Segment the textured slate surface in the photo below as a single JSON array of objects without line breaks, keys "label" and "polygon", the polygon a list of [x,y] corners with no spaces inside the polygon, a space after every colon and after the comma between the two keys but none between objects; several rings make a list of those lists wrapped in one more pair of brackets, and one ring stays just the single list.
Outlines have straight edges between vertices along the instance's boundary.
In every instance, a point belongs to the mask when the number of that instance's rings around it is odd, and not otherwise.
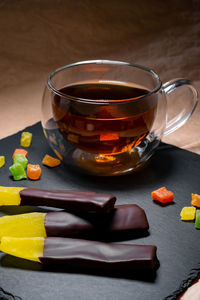
[{"label": "textured slate surface", "polygon": [[[99,178],[84,176],[68,170],[63,165],[52,170],[42,166],[42,176],[40,181],[34,182],[27,180],[14,182],[9,174],[8,168],[12,162],[12,154],[15,148],[19,146],[20,132],[0,141],[0,154],[6,156],[6,164],[0,171],[0,185],[7,186],[18,186],[37,187],[49,189],[76,189],[100,192],[110,192],[116,195],[118,204],[135,203],[145,209],[150,225],[149,236],[125,242],[139,244],[152,244],[157,245],[157,250],[160,266],[154,278],[149,276],[122,278],[97,274],[87,274],[60,272],[55,272],[48,270],[43,270],[40,264],[19,259],[0,253],[0,286],[5,290],[26,300],[80,299],[85,300],[120,299],[149,300],[150,297],[155,300],[163,299],[177,289],[183,279],[186,279],[191,269],[196,268],[200,261],[200,246],[198,242],[200,232],[194,228],[194,223],[185,223],[180,221],[179,215],[182,207],[190,205],[191,193],[200,193],[199,177],[200,169],[200,156],[166,144],[161,144],[149,163],[142,171],[125,177]],[[40,163],[45,153],[53,154],[43,135],[40,123],[26,129],[33,133],[33,142],[28,155],[30,163]],[[161,186],[165,186],[174,192],[175,200],[173,205],[162,207],[151,200],[151,191]],[[32,207],[1,207],[1,215],[29,212],[36,210]],[[45,208],[38,208],[38,210],[45,210]]]}]

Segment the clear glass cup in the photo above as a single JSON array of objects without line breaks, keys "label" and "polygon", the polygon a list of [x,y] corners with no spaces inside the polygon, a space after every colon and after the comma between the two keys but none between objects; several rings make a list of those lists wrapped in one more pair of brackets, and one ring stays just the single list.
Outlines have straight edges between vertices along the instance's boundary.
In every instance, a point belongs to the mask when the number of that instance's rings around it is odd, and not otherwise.
[{"label": "clear glass cup", "polygon": [[178,79],[162,84],[160,78],[154,71],[143,66],[125,62],[105,60],[93,60],[80,62],[64,66],[56,70],[49,76],[42,100],[42,124],[45,135],[51,147],[57,155],[66,165],[87,173],[102,176],[110,176],[130,173],[141,167],[152,155],[157,147],[163,135],[169,134],[184,124],[190,117],[194,111],[198,101],[196,90],[187,79]]}]

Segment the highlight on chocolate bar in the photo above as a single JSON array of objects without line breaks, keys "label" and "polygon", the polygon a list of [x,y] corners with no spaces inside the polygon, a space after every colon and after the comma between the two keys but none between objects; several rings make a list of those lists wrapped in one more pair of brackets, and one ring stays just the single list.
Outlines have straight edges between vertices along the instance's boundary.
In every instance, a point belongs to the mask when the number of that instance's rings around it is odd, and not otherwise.
[{"label": "highlight on chocolate bar", "polygon": [[159,264],[156,254],[156,246],[150,245],[115,244],[104,243],[78,239],[48,237],[48,238],[37,237],[33,238],[2,237],[0,243],[0,251],[21,258],[33,261],[39,262],[45,265],[56,266],[62,268],[64,267],[90,269],[94,270],[126,272],[137,270],[154,270],[158,268]]},{"label": "highlight on chocolate bar", "polygon": [[117,236],[118,240],[123,240],[128,236],[125,234],[129,234],[129,237],[134,237],[135,232],[138,236],[143,236],[145,232],[149,229],[148,221],[144,210],[137,205],[133,204],[128,204],[124,205],[115,206],[115,209],[110,213],[102,215],[103,214],[86,214],[88,213],[77,214],[65,211],[52,212],[46,213],[36,212],[17,215],[0,217],[0,237],[4,236],[17,237],[60,237],[83,238],[95,240],[109,240],[111,241],[116,239]]},{"label": "highlight on chocolate bar", "polygon": [[45,206],[54,207],[77,211],[81,211],[101,213],[109,212],[113,210],[116,199],[116,197],[111,194],[98,193],[92,192],[83,191],[67,190],[45,190],[33,188],[15,187],[6,187],[0,186],[0,206],[5,205],[14,205],[21,206],[25,205],[38,206]]}]

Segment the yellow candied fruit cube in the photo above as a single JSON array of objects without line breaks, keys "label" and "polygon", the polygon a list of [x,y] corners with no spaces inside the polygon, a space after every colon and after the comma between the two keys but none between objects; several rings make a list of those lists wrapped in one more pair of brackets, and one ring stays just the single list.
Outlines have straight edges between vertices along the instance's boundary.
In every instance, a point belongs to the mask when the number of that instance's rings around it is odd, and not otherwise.
[{"label": "yellow candied fruit cube", "polygon": [[0,156],[0,168],[4,166],[5,162],[5,156]]},{"label": "yellow candied fruit cube", "polygon": [[76,135],[69,133],[71,134],[68,134],[67,138],[70,142],[74,143],[78,143],[79,139],[80,138]]},{"label": "yellow candied fruit cube", "polygon": [[183,209],[182,209],[180,214],[181,218],[181,220],[189,221],[190,220],[194,220],[195,218],[196,208],[194,207],[183,207]]},{"label": "yellow candied fruit cube", "polygon": [[26,132],[22,132],[20,143],[21,146],[24,147],[30,147],[32,139],[32,133]]}]

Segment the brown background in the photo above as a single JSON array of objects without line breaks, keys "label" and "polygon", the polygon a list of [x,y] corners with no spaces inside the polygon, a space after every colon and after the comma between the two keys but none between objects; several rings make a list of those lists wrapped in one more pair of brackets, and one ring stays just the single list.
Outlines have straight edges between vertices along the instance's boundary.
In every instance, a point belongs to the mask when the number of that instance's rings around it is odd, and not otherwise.
[{"label": "brown background", "polygon": [[[41,119],[40,107],[43,90],[48,74],[58,67],[77,61],[92,59],[116,59],[144,65],[154,69],[160,76],[163,82],[179,77],[184,77],[192,80],[199,91],[200,87],[200,0],[170,0],[166,1],[156,0],[103,0],[99,1],[91,0],[56,0],[0,0],[0,127],[0,138],[5,137],[29,125],[33,124]],[[195,152],[200,153],[200,139],[199,135],[200,121],[199,115],[200,104],[188,123],[174,133],[166,137],[164,141]],[[195,299],[194,296],[186,295],[184,299]],[[194,294],[200,288],[194,286],[194,292],[190,290]]]},{"label": "brown background", "polygon": [[[200,1],[196,0],[191,1],[175,0],[164,1],[156,0],[138,0],[134,1],[122,0],[101,1],[89,0],[66,1],[38,0],[0,0],[0,31],[1,35],[0,44],[0,107],[1,111],[0,124],[0,139],[40,120],[41,116],[40,105],[44,87],[48,74],[58,67],[73,62],[90,59],[117,59],[142,64],[154,69],[161,77],[163,82],[179,77],[184,77],[193,80],[196,87],[200,88]],[[200,121],[199,116],[200,106],[190,121],[182,128],[164,139],[165,141],[196,152],[200,153],[200,146],[199,131]]]}]

